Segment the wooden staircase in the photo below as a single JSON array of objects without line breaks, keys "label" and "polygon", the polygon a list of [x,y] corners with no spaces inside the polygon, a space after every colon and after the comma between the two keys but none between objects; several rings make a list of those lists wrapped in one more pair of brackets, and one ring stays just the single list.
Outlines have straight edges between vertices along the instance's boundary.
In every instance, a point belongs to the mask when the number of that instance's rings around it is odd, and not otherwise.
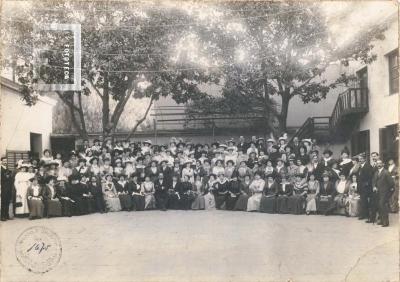
[{"label": "wooden staircase", "polygon": [[331,116],[313,117],[308,118],[289,140],[290,143],[294,137],[298,137],[300,140],[306,138],[314,138],[321,142],[342,140],[349,135],[362,116],[367,113],[369,109],[368,104],[368,88],[349,88],[339,95]]}]

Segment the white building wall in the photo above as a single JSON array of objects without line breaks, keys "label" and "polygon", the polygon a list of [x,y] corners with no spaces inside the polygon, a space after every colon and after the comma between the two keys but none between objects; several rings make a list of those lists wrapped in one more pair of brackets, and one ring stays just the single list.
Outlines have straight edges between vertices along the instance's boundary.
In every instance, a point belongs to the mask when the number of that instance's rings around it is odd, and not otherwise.
[{"label": "white building wall", "polygon": [[370,130],[370,148],[371,152],[375,151],[379,151],[379,129],[392,124],[398,123],[399,117],[399,97],[398,93],[396,94],[389,95],[389,71],[388,60],[386,56],[389,53],[399,47],[397,20],[391,26],[385,33],[385,39],[375,43],[374,51],[377,55],[377,60],[368,66],[368,77],[369,99],[369,112],[361,119],[359,131]]},{"label": "white building wall", "polygon": [[42,149],[50,148],[50,135],[52,131],[52,109],[55,104],[54,100],[47,97],[41,97],[39,101],[32,107],[27,106],[21,99],[21,97],[17,91],[1,84],[1,135],[0,152],[1,156],[5,156],[6,150],[17,150],[30,151],[30,133],[42,134]]}]

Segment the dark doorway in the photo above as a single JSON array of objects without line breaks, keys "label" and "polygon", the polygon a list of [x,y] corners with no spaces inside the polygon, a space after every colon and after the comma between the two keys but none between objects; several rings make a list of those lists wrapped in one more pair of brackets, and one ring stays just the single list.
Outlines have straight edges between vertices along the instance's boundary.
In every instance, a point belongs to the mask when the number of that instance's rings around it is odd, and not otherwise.
[{"label": "dark doorway", "polygon": [[54,153],[61,153],[63,158],[64,159],[68,158],[69,155],[72,150],[75,150],[75,137],[52,137],[50,138],[51,144],[51,151]]},{"label": "dark doorway", "polygon": [[380,129],[379,131],[379,135],[380,153],[381,157],[384,162],[387,162],[389,158],[395,159],[394,160],[397,164],[398,162],[398,150],[399,142],[397,138],[398,138],[398,124],[393,124]]},{"label": "dark doorway", "polygon": [[370,152],[370,134],[369,130],[364,130],[366,131],[360,131],[353,134],[351,140],[351,151],[353,156],[357,155],[361,153],[365,153],[368,155]]},{"label": "dark doorway", "polygon": [[42,155],[42,135],[40,134],[34,133],[30,133],[30,153],[32,158],[36,158],[37,159],[41,157]]}]

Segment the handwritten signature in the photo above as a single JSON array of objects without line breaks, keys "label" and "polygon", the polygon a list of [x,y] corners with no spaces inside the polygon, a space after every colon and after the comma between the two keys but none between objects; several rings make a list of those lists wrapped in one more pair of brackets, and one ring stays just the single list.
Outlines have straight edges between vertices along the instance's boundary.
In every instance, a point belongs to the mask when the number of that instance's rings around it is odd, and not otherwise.
[{"label": "handwritten signature", "polygon": [[48,245],[43,242],[37,243],[35,242],[31,247],[27,249],[27,252],[33,251],[37,251],[39,255],[42,251],[47,251],[50,246],[51,248],[51,245]]}]

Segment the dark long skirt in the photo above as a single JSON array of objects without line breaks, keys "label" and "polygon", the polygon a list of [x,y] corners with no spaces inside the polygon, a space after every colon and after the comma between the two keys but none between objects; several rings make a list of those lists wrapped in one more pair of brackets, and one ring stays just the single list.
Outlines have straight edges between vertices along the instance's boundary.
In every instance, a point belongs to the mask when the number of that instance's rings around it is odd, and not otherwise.
[{"label": "dark long skirt", "polygon": [[120,194],[119,197],[121,205],[121,209],[125,211],[133,210],[132,209],[132,199],[130,195],[128,194]]},{"label": "dark long skirt", "polygon": [[162,193],[157,193],[155,194],[156,204],[156,208],[163,210],[165,210],[167,208],[168,200],[168,194]]},{"label": "dark long skirt", "polygon": [[141,195],[133,195],[132,197],[133,203],[133,207],[135,211],[144,211],[145,207],[145,197]]},{"label": "dark long skirt", "polygon": [[218,209],[226,209],[226,202],[227,196],[225,195],[221,195],[215,194],[214,197],[215,197],[216,207]]},{"label": "dark long skirt", "polygon": [[226,210],[234,210],[236,203],[238,199],[238,196],[234,197],[233,197],[230,195],[229,194],[226,198]]},{"label": "dark long skirt", "polygon": [[42,200],[38,199],[30,199],[32,200],[28,200],[29,210],[29,217],[30,219],[41,218],[43,217],[44,209],[44,205]]},{"label": "dark long skirt", "polygon": [[95,212],[100,212],[102,213],[106,211],[105,203],[102,195],[98,196],[94,196],[93,201],[94,199],[94,206]]},{"label": "dark long skirt", "polygon": [[288,198],[288,204],[289,212],[292,214],[303,214],[305,210],[305,199],[303,196],[299,195],[293,195]]},{"label": "dark long skirt", "polygon": [[278,213],[284,214],[289,213],[288,200],[288,196],[285,196],[281,195],[277,197],[276,202],[276,209]]},{"label": "dark long skirt", "polygon": [[81,198],[74,198],[72,199],[76,202],[73,205],[73,215],[83,215],[88,214],[88,207],[89,203],[87,199],[83,197]]},{"label": "dark long skirt", "polygon": [[45,203],[47,214],[47,216],[61,216],[62,214],[62,206],[60,201],[58,200],[47,200]]},{"label": "dark long skirt", "polygon": [[332,196],[320,196],[317,200],[317,212],[323,214],[330,210],[334,204]]},{"label": "dark long skirt", "polygon": [[62,213],[63,216],[68,216],[68,217],[72,216],[73,212],[73,202],[72,204],[71,200],[61,199]]},{"label": "dark long skirt", "polygon": [[204,210],[205,208],[205,200],[203,195],[199,194],[200,195],[196,195],[192,203],[191,208],[193,210]]},{"label": "dark long skirt", "polygon": [[170,193],[168,196],[168,206],[167,204],[168,209],[172,209],[176,210],[180,209],[179,203],[179,199],[178,195],[177,195],[174,193]]},{"label": "dark long skirt", "polygon": [[178,201],[178,205],[179,209],[183,210],[187,210],[191,209],[191,202],[192,202],[189,196],[190,195],[185,194],[181,194],[183,195],[180,195],[180,199]]},{"label": "dark long skirt", "polygon": [[247,204],[249,196],[244,194],[241,194],[238,198],[238,199],[235,204],[234,210],[241,211],[246,211],[247,209]]},{"label": "dark long skirt", "polygon": [[260,210],[261,212],[270,213],[276,213],[277,205],[277,201],[275,196],[263,196],[261,199],[260,206]]}]

